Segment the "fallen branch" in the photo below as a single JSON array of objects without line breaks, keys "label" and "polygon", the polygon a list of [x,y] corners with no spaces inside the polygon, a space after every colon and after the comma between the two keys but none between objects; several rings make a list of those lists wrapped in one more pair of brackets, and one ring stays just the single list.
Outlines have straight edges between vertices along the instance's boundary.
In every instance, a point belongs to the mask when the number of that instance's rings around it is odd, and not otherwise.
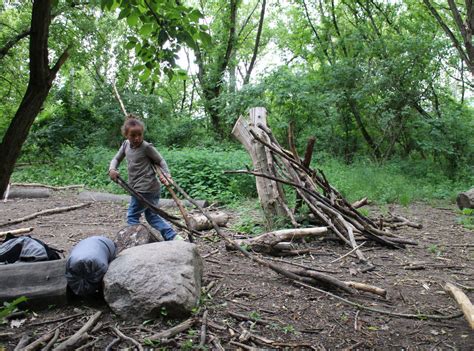
[{"label": "fallen branch", "polygon": [[87,333],[95,324],[101,316],[102,312],[98,310],[98,312],[94,314],[82,328],[75,333],[69,338],[56,347],[54,350],[66,350],[73,349],[79,342],[84,340],[84,334],[88,337]]},{"label": "fallen branch", "polygon": [[128,341],[135,345],[137,347],[138,351],[142,351],[144,350],[140,343],[134,339],[125,335],[116,327],[112,327],[112,330],[122,339],[126,341]]},{"label": "fallen branch", "polygon": [[72,319],[76,317],[81,316],[85,313],[84,312],[80,312],[80,313],[75,314],[59,318],[48,320],[44,321],[36,322],[29,324],[29,326],[37,326],[47,324],[64,321],[67,320]]},{"label": "fallen branch", "polygon": [[116,338],[106,346],[105,351],[111,351],[113,347],[114,346],[120,342],[121,339],[122,338],[118,337]]},{"label": "fallen branch", "polygon": [[18,343],[14,349],[14,351],[19,351],[23,350],[24,347],[28,344],[31,339],[31,337],[25,334],[24,336],[23,334]]},{"label": "fallen branch", "polygon": [[233,317],[239,320],[250,321],[251,321],[257,324],[268,325],[274,323],[271,321],[260,318],[256,318],[238,313],[231,311],[227,311],[228,314]]},{"label": "fallen branch", "polygon": [[196,318],[190,318],[185,321],[171,328],[157,333],[147,338],[148,339],[152,340],[159,341],[163,339],[168,339],[190,328],[194,325],[196,324],[197,320]]},{"label": "fallen branch", "polygon": [[339,296],[335,294],[328,292],[307,284],[299,282],[295,282],[296,284],[319,292],[330,296],[338,300],[347,304],[355,307],[362,310],[398,317],[413,319],[429,319],[442,320],[458,318],[464,314],[460,313],[450,315],[431,315],[419,313],[420,314],[407,314],[382,310],[366,306]]},{"label": "fallen branch", "polygon": [[203,348],[205,345],[206,341],[207,325],[208,312],[206,309],[203,314],[202,321],[201,332],[200,339],[199,348]]},{"label": "fallen branch", "polygon": [[17,229],[1,232],[0,233],[0,238],[9,234],[13,235],[20,234],[28,233],[34,230],[34,228],[33,227],[29,227],[27,228],[23,228]]},{"label": "fallen branch", "polygon": [[474,330],[474,308],[468,297],[457,287],[450,283],[446,283],[444,288],[455,300],[459,306],[463,313],[470,327]]},{"label": "fallen branch", "polygon": [[387,292],[386,290],[378,287],[358,282],[350,281],[346,281],[348,282],[345,282],[348,286],[353,288],[357,290],[368,292],[381,296],[385,298],[386,298]]},{"label": "fallen branch", "polygon": [[56,342],[59,336],[59,332],[60,332],[59,328],[56,328],[55,332],[53,337],[48,343],[41,351],[49,351],[53,346]]},{"label": "fallen branch", "polygon": [[53,186],[37,183],[14,183],[10,184],[13,186],[24,187],[38,187],[50,189],[57,191],[62,190],[67,190],[77,188],[83,188],[86,186],[83,184],[72,185],[64,186]]},{"label": "fallen branch", "polygon": [[329,263],[334,263],[339,261],[353,253],[353,252],[361,247],[367,243],[365,242],[362,243],[347,253],[332,261]]},{"label": "fallen branch", "polygon": [[48,342],[52,337],[53,339],[54,333],[52,332],[50,332],[45,334],[35,341],[23,347],[25,348],[21,349],[24,351],[33,351],[37,349]]},{"label": "fallen branch", "polygon": [[54,208],[40,211],[24,217],[17,219],[8,221],[0,224],[0,227],[11,225],[30,220],[40,216],[50,215],[65,212],[74,210],[86,207],[91,205],[91,203],[82,203],[84,204],[72,205],[74,206],[60,207]]},{"label": "fallen branch", "polygon": [[282,242],[312,236],[318,236],[326,234],[329,229],[326,227],[315,227],[311,228],[307,228],[287,229],[270,232],[262,234],[256,237],[242,240],[236,240],[237,245],[246,245],[252,248],[256,252],[269,253],[282,251],[282,248],[276,246]]}]

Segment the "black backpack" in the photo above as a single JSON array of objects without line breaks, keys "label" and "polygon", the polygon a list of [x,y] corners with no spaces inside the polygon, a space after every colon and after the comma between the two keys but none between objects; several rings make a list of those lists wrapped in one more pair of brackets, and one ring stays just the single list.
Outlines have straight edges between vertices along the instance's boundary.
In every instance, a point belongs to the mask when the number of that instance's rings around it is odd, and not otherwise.
[{"label": "black backpack", "polygon": [[[57,260],[62,258],[60,254],[64,251],[62,251],[51,247],[39,239],[33,238],[29,235],[25,236],[21,236],[17,237],[11,234],[7,234],[3,244],[0,245],[0,263],[13,263],[19,261],[20,259],[23,261],[37,261],[34,256],[27,259],[21,259],[21,255],[25,241],[26,240],[18,240],[16,239],[28,238],[35,242],[44,248],[47,257],[40,260]],[[12,240],[16,240],[18,243],[9,243],[6,246],[5,244]]]}]

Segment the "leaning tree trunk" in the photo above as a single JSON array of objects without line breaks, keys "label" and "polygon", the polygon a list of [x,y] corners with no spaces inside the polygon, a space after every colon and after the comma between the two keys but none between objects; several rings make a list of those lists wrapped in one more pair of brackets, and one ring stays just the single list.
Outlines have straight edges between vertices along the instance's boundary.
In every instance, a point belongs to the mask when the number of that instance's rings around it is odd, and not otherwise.
[{"label": "leaning tree trunk", "polygon": [[54,79],[57,73],[62,65],[68,57],[67,49],[60,57],[53,68],[49,68],[48,49],[48,42],[49,28],[51,21],[51,0],[35,0],[33,4],[32,13],[30,41],[29,47],[30,67],[30,73],[29,82],[25,94],[15,115],[6,132],[0,145],[0,197],[3,195],[8,185],[16,161],[20,154],[21,148],[27,137],[31,126],[46,99]]},{"label": "leaning tree trunk", "polygon": [[[274,167],[271,155],[267,151],[264,145],[258,143],[250,132],[251,129],[257,136],[265,137],[258,125],[267,126],[266,121],[266,109],[262,107],[251,108],[249,114],[249,118],[242,116],[238,119],[232,131],[232,133],[243,145],[250,155],[255,170],[270,175],[275,173],[269,170]],[[285,203],[282,190],[280,184],[272,180],[261,177],[256,177],[256,185],[259,198],[262,207],[269,227],[274,228],[276,218],[292,218],[291,213]]]},{"label": "leaning tree trunk", "polygon": [[461,210],[467,208],[473,209],[474,207],[474,188],[471,189],[465,192],[458,194],[456,201],[458,206]]}]

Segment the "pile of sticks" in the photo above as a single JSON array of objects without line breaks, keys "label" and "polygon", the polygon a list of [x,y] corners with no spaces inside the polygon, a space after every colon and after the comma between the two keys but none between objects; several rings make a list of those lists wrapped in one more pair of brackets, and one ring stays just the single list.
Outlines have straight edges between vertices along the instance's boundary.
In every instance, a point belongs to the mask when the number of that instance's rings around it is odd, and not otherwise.
[{"label": "pile of sticks", "polygon": [[[355,239],[360,238],[366,241],[374,241],[379,244],[391,248],[400,248],[407,244],[417,244],[412,241],[398,237],[388,230],[392,224],[384,228],[383,221],[375,221],[363,215],[340,194],[329,182],[322,170],[312,169],[309,165],[314,144],[314,139],[309,141],[304,160],[300,158],[294,145],[291,129],[289,134],[289,142],[291,151],[284,149],[275,138],[263,119],[259,115],[260,119],[241,124],[245,126],[247,140],[251,135],[252,141],[248,145],[258,144],[263,147],[264,151],[263,157],[266,158],[266,166],[258,166],[259,170],[246,170],[230,171],[226,173],[249,174],[274,182],[273,188],[278,187],[278,196],[274,202],[279,202],[284,212],[295,228],[300,226],[296,218],[296,213],[305,203],[308,208],[311,217],[319,224],[327,228],[342,242],[350,246],[361,262],[367,262]],[[293,187],[297,195],[297,200],[295,208],[291,210],[285,200],[285,195],[282,189],[282,184]],[[255,152],[261,161],[263,152]],[[235,134],[242,141],[242,131]],[[250,151],[256,169],[258,164]],[[239,120],[233,130],[239,128]],[[266,204],[262,204],[264,211]],[[402,224],[401,219],[397,224]]]}]

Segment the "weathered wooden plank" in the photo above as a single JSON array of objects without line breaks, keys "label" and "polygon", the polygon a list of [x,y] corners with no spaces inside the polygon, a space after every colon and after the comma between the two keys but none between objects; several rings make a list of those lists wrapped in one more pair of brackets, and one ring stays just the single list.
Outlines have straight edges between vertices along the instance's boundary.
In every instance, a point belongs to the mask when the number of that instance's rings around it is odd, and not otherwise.
[{"label": "weathered wooden plank", "polygon": [[0,303],[13,300],[18,297],[25,296],[29,299],[27,303],[28,307],[42,308],[52,304],[57,305],[62,305],[67,303],[67,283],[65,275],[66,265],[66,258],[59,260],[30,263],[19,263],[4,265],[0,265]]}]

